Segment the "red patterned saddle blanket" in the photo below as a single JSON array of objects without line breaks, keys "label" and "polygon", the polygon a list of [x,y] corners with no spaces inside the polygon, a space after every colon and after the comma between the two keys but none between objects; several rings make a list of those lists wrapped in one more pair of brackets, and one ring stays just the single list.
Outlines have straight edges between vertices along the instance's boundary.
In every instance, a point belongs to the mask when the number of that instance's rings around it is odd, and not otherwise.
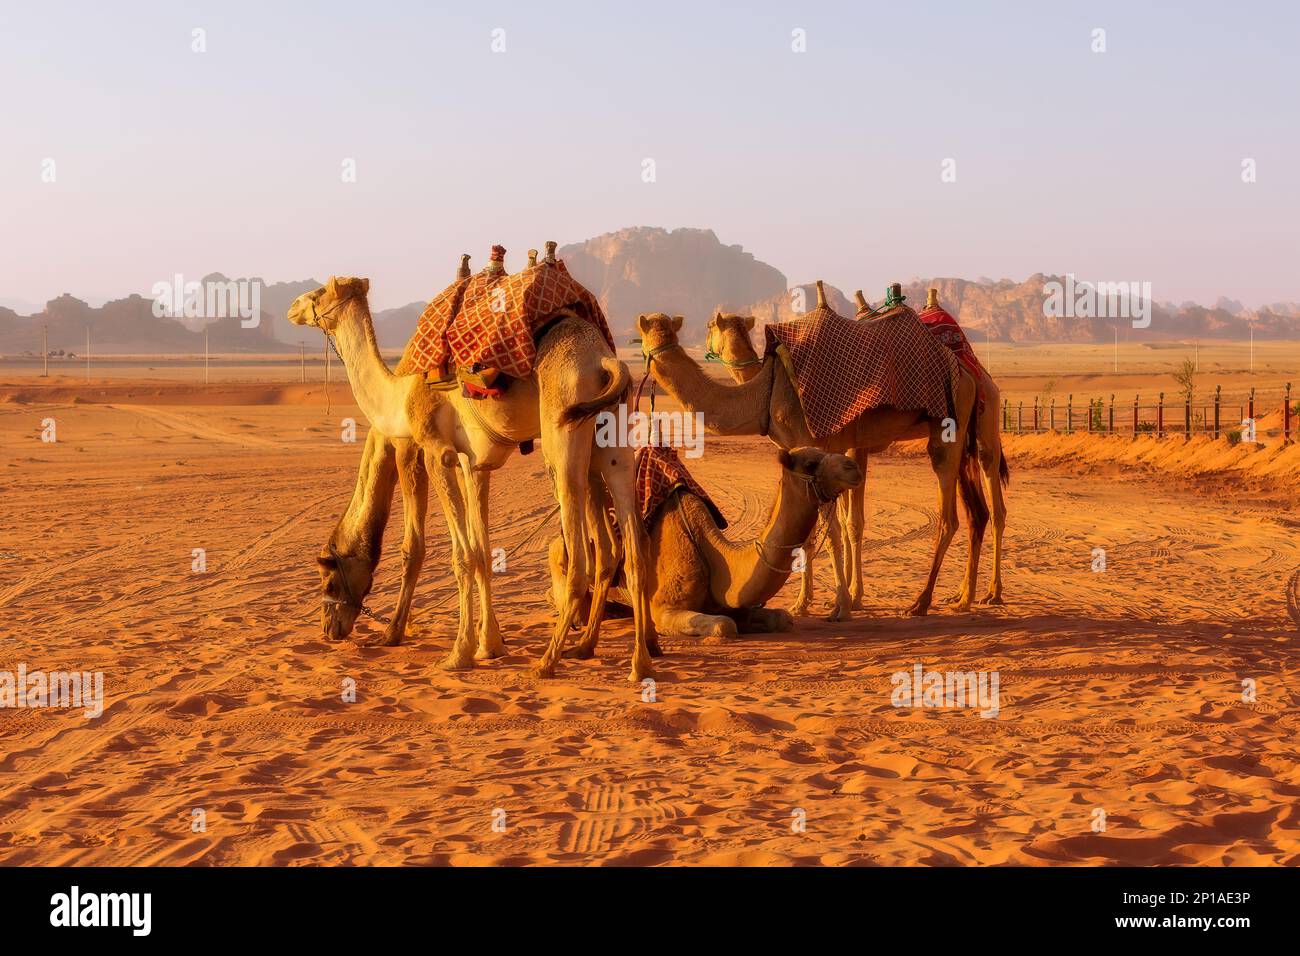
[{"label": "red patterned saddle blanket", "polygon": [[985,371],[976,354],[960,326],[952,316],[941,307],[936,305],[925,309],[919,314],[919,319],[939,341],[952,350],[959,360],[978,380],[982,381]]},{"label": "red patterned saddle blanket", "polygon": [[794,383],[809,427],[814,437],[821,438],[837,433],[865,410],[882,407],[923,412],[937,420],[952,415],[953,383],[960,373],[953,353],[941,345],[909,307],[901,305],[872,322],[854,321],[822,307],[800,319],[766,325],[766,352],[778,351]]},{"label": "red patterned saddle blanket", "polygon": [[707,507],[719,528],[727,528],[727,522],[713,501],[691,475],[673,447],[663,446],[643,446],[636,451],[636,489],[644,522],[649,527],[670,495],[679,489],[683,489],[699,497]]},{"label": "red patterned saddle blanket", "polygon": [[397,374],[434,373],[440,378],[491,369],[519,379],[531,374],[536,356],[536,336],[559,310],[568,308],[597,327],[613,351],[614,342],[601,306],[594,295],[570,275],[563,262],[542,262],[513,274],[483,272],[456,280],[427,305],[397,367]]}]

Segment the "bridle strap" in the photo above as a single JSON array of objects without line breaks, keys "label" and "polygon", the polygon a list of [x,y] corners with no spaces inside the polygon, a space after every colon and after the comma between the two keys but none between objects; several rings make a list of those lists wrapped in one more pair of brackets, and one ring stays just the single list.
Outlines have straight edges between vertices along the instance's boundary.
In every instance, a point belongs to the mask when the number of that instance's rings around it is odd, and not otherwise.
[{"label": "bridle strap", "polygon": [[342,600],[326,596],[321,599],[323,604],[349,607],[364,615],[384,624],[390,623],[390,619],[379,615],[368,609],[363,602],[358,600],[352,590],[346,574],[342,566],[342,559],[331,542],[328,546],[329,552],[334,561],[346,600]]}]

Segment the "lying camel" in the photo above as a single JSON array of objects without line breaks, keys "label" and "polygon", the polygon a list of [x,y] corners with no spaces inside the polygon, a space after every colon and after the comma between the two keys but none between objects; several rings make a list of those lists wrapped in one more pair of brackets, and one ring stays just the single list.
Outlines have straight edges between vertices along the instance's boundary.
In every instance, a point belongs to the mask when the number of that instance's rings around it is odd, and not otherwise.
[{"label": "lying camel", "polygon": [[[978,417],[976,428],[979,461],[992,507],[993,573],[987,592],[980,603],[1003,605],[1001,565],[1006,518],[1006,503],[1003,491],[1008,475],[1001,443],[1001,431],[996,414],[985,414]],[[707,350],[717,355],[736,381],[743,383],[757,374],[761,363],[750,336],[754,323],[753,317],[718,312],[709,323]],[[840,503],[841,521],[848,527],[846,559],[849,568],[852,608],[861,609],[863,600],[862,545],[865,522],[865,483],[845,496]],[[986,369],[979,380],[986,410],[1000,408],[1000,392]],[[812,558],[809,554],[797,607],[806,606],[811,596]],[[920,424],[910,432],[898,440],[914,440],[926,437],[926,429]],[[855,450],[854,459],[866,472],[866,451]],[[866,308],[867,304],[860,290],[855,293],[860,308]],[[936,290],[930,290],[927,306],[937,303]],[[959,594],[951,600],[960,604],[963,597]]]},{"label": "lying camel", "polygon": [[[489,473],[502,465],[520,443],[540,435],[549,467],[553,469],[563,532],[568,539],[587,541],[589,485],[601,486],[631,547],[623,548],[636,621],[636,641],[629,680],[638,681],[651,674],[650,655],[658,652],[644,587],[645,537],[636,499],[632,456],[624,449],[595,447],[592,415],[621,400],[631,379],[625,365],[615,358],[598,330],[579,316],[561,309],[538,344],[534,375],[515,381],[500,400],[477,401],[430,385],[422,374],[395,376],[378,352],[367,300],[368,279],[332,278],[326,286],[299,297],[290,308],[289,319],[297,324],[316,326],[335,338],[359,406],[383,438],[412,440],[398,456],[408,517],[406,559],[399,608],[403,628],[423,556],[423,495],[416,485],[419,472],[415,451],[419,449],[446,511],[461,609],[457,640],[442,667],[455,669],[473,666],[471,585],[476,583],[488,632],[499,633],[492,610],[487,517]],[[377,553],[346,561],[332,552],[320,558],[327,610],[354,621],[372,581]],[[552,676],[567,633],[591,584],[592,571],[586,560],[571,563],[564,602],[559,605],[555,632],[535,671],[540,677]],[[596,575],[613,578],[613,545],[602,552],[610,567],[596,566]],[[479,656],[493,656],[501,651],[481,635]],[[588,628],[599,628],[599,615],[592,615]],[[388,640],[402,632],[390,624]],[[548,243],[548,263],[553,263],[553,244]]]},{"label": "lying camel", "polygon": [[[651,609],[657,632],[704,639],[704,643],[719,643],[744,632],[792,631],[794,622],[789,612],[762,607],[783,587],[792,572],[795,549],[802,546],[816,522],[819,510],[844,491],[861,485],[863,475],[851,458],[812,448],[779,451],[781,470],[776,498],[763,533],[757,539],[740,543],[729,540],[720,530],[708,506],[700,497],[683,488],[668,497],[650,526],[650,573]],[[558,536],[551,544],[549,557],[552,576],[557,585],[564,581],[567,559],[564,539]],[[579,657],[591,656],[595,643],[586,639],[566,654]]]},{"label": "lying camel", "polygon": [[[711,378],[682,348],[677,337],[684,319],[656,313],[638,316],[642,345],[655,378],[689,413],[703,412],[706,427],[718,434],[763,434],[783,449],[812,445],[843,453],[857,449],[867,453],[882,451],[902,436],[923,430],[927,438],[927,452],[938,483],[939,519],[932,561],[925,586],[906,613],[919,616],[928,612],[942,561],[956,531],[958,490],[970,522],[970,554],[957,609],[968,610],[974,589],[988,509],[980,486],[972,422],[977,429],[978,396],[975,378],[959,365],[953,388],[955,427],[952,441],[944,441],[945,424],[921,411],[901,411],[890,408],[867,409],[836,433],[819,439],[811,434],[795,386],[781,362],[771,355],[763,359],[756,374],[744,384],[726,385]],[[836,599],[831,621],[850,617],[850,602],[837,519],[833,508],[828,513],[832,560],[836,573]],[[819,283],[819,306],[825,300]]]}]

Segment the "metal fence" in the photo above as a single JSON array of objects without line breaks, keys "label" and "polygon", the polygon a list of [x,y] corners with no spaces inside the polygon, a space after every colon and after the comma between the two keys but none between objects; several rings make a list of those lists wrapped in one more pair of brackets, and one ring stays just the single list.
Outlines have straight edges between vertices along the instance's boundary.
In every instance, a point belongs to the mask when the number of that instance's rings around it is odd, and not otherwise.
[{"label": "metal fence", "polygon": [[[1002,430],[1007,433],[1018,434],[1054,431],[1065,434],[1083,432],[1110,435],[1182,436],[1186,440],[1199,433],[1218,439],[1225,433],[1254,427],[1257,410],[1256,390],[1251,387],[1246,404],[1226,405],[1221,400],[1221,386],[1216,386],[1213,403],[1182,400],[1166,401],[1164,392],[1159,392],[1155,404],[1142,404],[1141,395],[1135,395],[1131,404],[1126,402],[1116,403],[1116,395],[1076,402],[1072,394],[1061,404],[1054,397],[1045,403],[1036,398],[1027,406],[1022,400],[1013,405],[1004,399],[1002,411]],[[1291,397],[1291,383],[1287,383],[1281,400],[1282,436],[1284,441],[1291,441],[1296,413]]]}]

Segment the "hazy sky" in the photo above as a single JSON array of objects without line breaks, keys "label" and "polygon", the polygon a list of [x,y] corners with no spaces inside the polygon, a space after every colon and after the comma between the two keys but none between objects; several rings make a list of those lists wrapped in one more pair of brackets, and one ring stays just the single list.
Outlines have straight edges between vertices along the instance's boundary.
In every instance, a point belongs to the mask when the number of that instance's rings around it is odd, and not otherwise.
[{"label": "hazy sky", "polygon": [[[41,302],[66,290],[87,298],[143,291],[178,272],[194,280],[213,270],[274,280],[367,274],[377,308],[430,297],[448,282],[463,250],[481,267],[492,242],[506,244],[512,269],[549,237],[564,243],[633,225],[710,227],[799,282],[821,277],[848,290],[919,276],[1006,277],[1071,270],[1084,279],[1151,281],[1156,300],[1239,298],[1248,303],[1300,299],[1300,71],[1300,5],[1293,2],[760,3],[526,3],[48,2],[0,6],[0,297]],[[1242,183],[1244,158],[1257,161],[1257,182]],[[357,182],[341,182],[344,159],[355,159]],[[206,30],[206,53],[192,52],[194,28]],[[1094,28],[1105,29],[1106,53],[1092,53]],[[793,30],[806,30],[806,53],[792,52]],[[656,182],[642,182],[644,159],[654,159]],[[41,182],[45,159],[54,159],[55,183]],[[493,30],[504,29],[505,52],[492,52]],[[947,158],[955,160],[956,182],[940,179]]]}]

